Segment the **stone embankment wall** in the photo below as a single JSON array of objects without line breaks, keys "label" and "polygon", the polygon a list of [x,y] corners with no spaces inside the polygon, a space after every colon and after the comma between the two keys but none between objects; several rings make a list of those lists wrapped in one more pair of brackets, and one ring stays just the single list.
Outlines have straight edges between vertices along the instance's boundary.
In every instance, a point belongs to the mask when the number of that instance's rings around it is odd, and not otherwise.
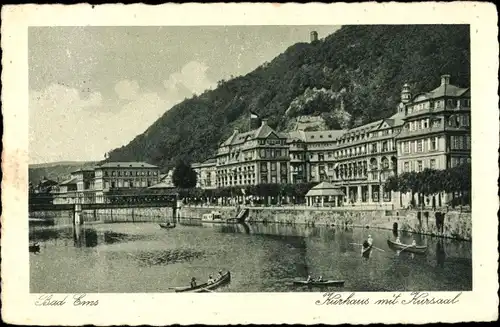
[{"label": "stone embankment wall", "polygon": [[[173,215],[173,209],[169,207],[143,207],[141,208],[121,208],[107,209],[83,210],[81,214],[84,223],[93,223],[132,222],[159,222],[172,221]],[[30,218],[42,219],[52,221],[54,225],[73,225],[73,211],[41,211],[30,213]]]},{"label": "stone embankment wall", "polygon": [[[400,231],[432,235],[465,240],[471,240],[472,230],[471,213],[454,211],[444,212],[436,217],[435,212],[431,210],[417,211],[409,211],[363,210],[351,208],[334,208],[282,207],[248,207],[249,212],[246,221],[251,223],[303,224],[310,225],[347,226],[369,228],[392,229],[396,228]],[[171,220],[173,216],[173,209],[169,207],[147,207],[145,208],[131,208],[84,210],[82,216],[85,223],[100,222],[106,223],[117,222],[162,222]],[[185,206],[177,211],[177,219],[200,219],[204,214],[218,211],[224,219],[236,218],[238,214],[238,208],[234,207],[200,206]],[[55,225],[72,224],[72,213],[64,211],[60,212],[40,212],[30,213],[30,217],[53,220]]]},{"label": "stone embankment wall", "polygon": [[286,224],[326,225],[364,227],[383,223],[382,215],[385,211],[376,211],[372,210],[368,211],[355,210],[351,211],[344,210],[309,208],[302,208],[298,209],[290,208],[250,208],[249,216],[246,221],[251,222],[275,223]]},{"label": "stone embankment wall", "polygon": [[172,221],[173,217],[173,209],[169,207],[142,207],[140,208],[122,208],[106,209],[86,210],[82,211],[82,216],[85,222],[101,222],[105,223],[118,222],[159,222]]},{"label": "stone embankment wall", "polygon": [[[251,223],[303,224],[310,225],[346,226],[368,228],[374,228],[403,231],[464,240],[471,240],[472,232],[471,213],[454,211],[443,212],[442,218],[436,218],[435,212],[431,210],[416,211],[404,210],[395,211],[377,210],[367,210],[339,208],[277,207],[248,207],[249,213],[246,222]],[[205,213],[216,211],[220,212],[223,219],[234,218],[238,215],[235,207],[221,207],[185,206],[180,211],[180,217],[185,218],[200,218]]]},{"label": "stone embankment wall", "polygon": [[442,212],[441,218],[438,212],[437,218],[434,211],[430,210],[423,210],[422,212],[418,211],[409,211],[404,215],[396,216],[394,221],[398,223],[398,229],[410,232],[436,236],[440,236],[464,240],[472,240],[472,221],[470,212],[462,212],[456,211]]}]

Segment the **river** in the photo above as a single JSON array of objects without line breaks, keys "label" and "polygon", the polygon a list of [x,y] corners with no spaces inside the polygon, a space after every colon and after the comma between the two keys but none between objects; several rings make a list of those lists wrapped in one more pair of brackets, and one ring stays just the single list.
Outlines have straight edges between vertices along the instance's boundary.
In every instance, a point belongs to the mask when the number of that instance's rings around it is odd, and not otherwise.
[{"label": "river", "polygon": [[[220,269],[231,271],[232,278],[230,283],[215,290],[219,292],[280,292],[303,291],[321,292],[326,290],[341,291],[470,291],[472,287],[471,243],[412,234],[400,234],[401,242],[410,243],[413,238],[420,244],[428,245],[427,255],[414,255],[403,252],[398,255],[388,247],[386,240],[395,238],[392,231],[367,229],[344,229],[333,227],[312,227],[268,224],[240,225],[207,224],[185,222],[170,230],[161,229],[156,223],[118,223],[75,226],[30,227],[30,243],[39,242],[40,253],[30,253],[30,291],[34,293],[94,293],[173,292],[172,288],[188,285],[193,276],[204,283],[210,273],[215,275]],[[326,279],[341,279],[346,281],[343,287],[322,288],[292,285],[295,278],[306,278],[309,274],[316,278],[321,275]],[[373,237],[375,246],[379,248],[372,251],[370,258],[361,258],[359,245],[369,234]]]}]

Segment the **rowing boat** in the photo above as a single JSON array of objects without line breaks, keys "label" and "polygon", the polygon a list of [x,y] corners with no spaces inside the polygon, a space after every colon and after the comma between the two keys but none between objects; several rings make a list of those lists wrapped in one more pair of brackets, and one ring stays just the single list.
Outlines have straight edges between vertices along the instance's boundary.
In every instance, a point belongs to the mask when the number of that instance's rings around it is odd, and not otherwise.
[{"label": "rowing boat", "polygon": [[416,246],[399,243],[394,242],[389,240],[387,240],[387,242],[390,248],[395,249],[393,250],[403,251],[403,250],[411,253],[420,254],[425,254],[427,250],[427,246]]},{"label": "rowing boat", "polygon": [[310,281],[304,280],[306,281],[294,281],[293,283],[297,285],[301,285],[320,286],[340,286],[344,285],[345,281],[343,280],[334,280],[314,281]]},{"label": "rowing boat", "polygon": [[223,275],[213,283],[211,284],[206,283],[198,285],[194,287],[189,286],[187,287],[179,288],[175,289],[175,292],[193,292],[195,293],[206,292],[219,287],[230,282],[231,278],[231,275],[229,271]]},{"label": "rowing boat", "polygon": [[176,225],[175,224],[171,224],[159,223],[159,226],[162,228],[167,229],[171,229],[176,227]]},{"label": "rowing boat", "polygon": [[29,246],[29,252],[37,253],[40,252],[40,245],[35,243],[36,244],[30,245]]}]

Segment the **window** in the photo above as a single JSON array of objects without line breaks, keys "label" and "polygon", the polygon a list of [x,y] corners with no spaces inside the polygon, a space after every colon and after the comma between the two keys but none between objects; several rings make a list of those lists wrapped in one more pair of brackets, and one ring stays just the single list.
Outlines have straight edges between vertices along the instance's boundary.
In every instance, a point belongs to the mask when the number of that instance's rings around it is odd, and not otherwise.
[{"label": "window", "polygon": [[404,172],[409,172],[410,169],[409,162],[404,162],[404,169],[403,167]]},{"label": "window", "polygon": [[265,149],[261,149],[260,152],[260,156],[261,158],[265,158],[266,157],[266,153]]},{"label": "window", "polygon": [[272,162],[271,165],[271,169],[272,171],[276,171],[276,162]]},{"label": "window", "polygon": [[471,148],[471,136],[469,135],[465,137],[465,149],[470,150]]},{"label": "window", "polygon": [[420,172],[423,170],[423,163],[420,159],[418,162],[417,160],[417,171]]},{"label": "window", "polygon": [[430,169],[436,169],[436,159],[430,159]]},{"label": "window", "polygon": [[430,141],[430,150],[433,151],[437,150],[437,137],[433,138],[431,138]]},{"label": "window", "polygon": [[386,141],[385,140],[382,144],[382,151],[384,152],[388,151],[388,142]]},{"label": "window", "polygon": [[421,139],[417,141],[417,152],[423,152],[423,140]]},{"label": "window", "polygon": [[267,163],[261,163],[261,172],[267,172]]},{"label": "window", "polygon": [[409,141],[405,141],[407,142],[404,142],[404,148],[403,152],[406,153],[410,153],[410,145]]}]

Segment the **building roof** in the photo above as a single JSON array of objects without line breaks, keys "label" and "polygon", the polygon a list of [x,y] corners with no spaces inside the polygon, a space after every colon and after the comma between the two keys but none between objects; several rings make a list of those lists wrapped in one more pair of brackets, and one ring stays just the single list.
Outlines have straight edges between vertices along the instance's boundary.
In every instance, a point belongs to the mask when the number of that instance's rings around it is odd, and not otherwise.
[{"label": "building roof", "polygon": [[150,189],[169,189],[174,188],[174,185],[170,183],[168,183],[164,181],[161,182],[156,184],[149,187],[147,188]]},{"label": "building roof", "polygon": [[339,188],[328,182],[323,182],[313,187],[306,195],[307,196],[341,196],[345,195]]},{"label": "building roof", "polygon": [[414,96],[412,102],[417,102],[444,97],[454,97],[467,96],[470,91],[470,88],[461,88],[457,86],[450,84],[442,84],[434,90],[427,92],[419,93]]},{"label": "building roof", "polygon": [[217,159],[215,158],[210,158],[202,162],[197,163],[193,163],[191,166],[194,168],[197,168],[203,166],[211,166],[216,165],[217,161]]},{"label": "building roof", "polygon": [[307,131],[303,132],[305,137],[305,141],[308,142],[326,142],[334,140],[342,136],[346,131],[344,130],[328,130],[326,131]]},{"label": "building roof", "polygon": [[49,186],[52,185],[57,185],[58,183],[56,181],[48,179],[43,179],[41,180],[40,180],[39,184],[42,185],[46,185],[44,186],[49,185]]},{"label": "building roof", "polygon": [[94,171],[94,168],[80,168],[76,170],[71,172],[71,174],[79,172],[90,172]]},{"label": "building roof", "polygon": [[108,162],[96,167],[96,169],[103,168],[158,168],[157,166],[153,165],[143,162]]},{"label": "building roof", "polygon": [[285,134],[274,131],[268,124],[263,124],[258,128],[247,132],[241,133],[237,130],[234,131],[232,135],[221,144],[221,146],[237,145],[245,142],[250,139],[259,139],[266,138],[270,135],[274,133],[278,138],[286,138]]},{"label": "building roof", "polygon": [[77,178],[73,177],[60,183],[59,185],[63,185],[76,184]]},{"label": "building roof", "polygon": [[218,161],[217,160],[216,158],[211,158],[206,160],[202,163],[205,164],[214,164]]}]

